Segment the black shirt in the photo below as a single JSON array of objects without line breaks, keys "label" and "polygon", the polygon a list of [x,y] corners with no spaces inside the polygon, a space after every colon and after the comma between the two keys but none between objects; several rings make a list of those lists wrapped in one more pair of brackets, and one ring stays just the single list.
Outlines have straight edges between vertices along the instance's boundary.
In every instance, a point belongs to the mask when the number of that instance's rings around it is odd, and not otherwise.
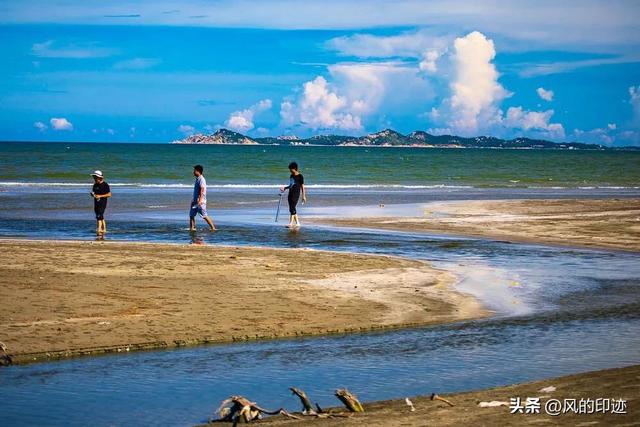
[{"label": "black shirt", "polygon": [[290,179],[289,189],[292,190],[300,190],[302,185],[304,184],[304,179],[302,174],[294,175],[296,174],[291,174]]},{"label": "black shirt", "polygon": [[[93,185],[92,192],[96,195],[104,195],[110,192],[110,188],[108,184],[104,181],[100,183],[94,183]],[[100,199],[94,199],[95,203],[105,203],[106,205],[107,199],[108,198],[102,198]]]}]

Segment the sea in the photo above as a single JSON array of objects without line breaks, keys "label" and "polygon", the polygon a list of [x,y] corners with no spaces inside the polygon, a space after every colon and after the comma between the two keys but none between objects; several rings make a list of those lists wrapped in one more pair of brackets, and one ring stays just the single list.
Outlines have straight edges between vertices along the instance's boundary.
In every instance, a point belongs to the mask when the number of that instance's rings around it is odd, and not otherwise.
[{"label": "sea", "polygon": [[[640,151],[594,151],[394,148],[386,147],[252,146],[146,144],[45,143],[0,143],[0,236],[42,238],[92,238],[93,220],[90,172],[101,169],[112,189],[107,215],[112,239],[166,241],[184,241],[183,229],[192,194],[194,164],[202,164],[208,185],[208,211],[223,226],[262,224],[274,223],[279,199],[278,187],[288,182],[288,164],[296,160],[304,176],[309,202],[301,208],[301,215],[327,215],[350,216],[389,214],[392,210],[376,211],[375,207],[417,204],[443,200],[573,197],[632,197],[640,194]],[[279,220],[287,221],[286,207],[282,205]],[[394,214],[414,213],[406,208]]]}]

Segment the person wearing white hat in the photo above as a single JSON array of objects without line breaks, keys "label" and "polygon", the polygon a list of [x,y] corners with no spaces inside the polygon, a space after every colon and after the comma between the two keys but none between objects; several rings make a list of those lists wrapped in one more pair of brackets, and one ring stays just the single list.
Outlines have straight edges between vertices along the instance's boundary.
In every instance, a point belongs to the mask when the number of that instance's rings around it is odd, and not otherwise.
[{"label": "person wearing white hat", "polygon": [[107,206],[107,199],[112,196],[109,185],[105,181],[102,171],[96,170],[90,175],[94,178],[94,182],[91,194],[94,199],[94,208],[97,224],[96,233],[99,237],[106,233],[106,223],[104,217],[104,213]]}]

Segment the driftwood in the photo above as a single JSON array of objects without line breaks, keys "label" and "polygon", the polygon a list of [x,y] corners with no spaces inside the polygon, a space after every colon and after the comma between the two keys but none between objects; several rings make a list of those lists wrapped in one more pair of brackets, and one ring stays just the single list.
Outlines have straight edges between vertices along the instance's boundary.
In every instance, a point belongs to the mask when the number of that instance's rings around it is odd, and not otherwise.
[{"label": "driftwood", "polygon": [[234,427],[239,423],[248,423],[262,418],[262,414],[272,415],[276,415],[280,414],[293,419],[301,419],[300,417],[290,414],[283,408],[274,411],[270,411],[260,407],[255,403],[241,396],[232,396],[222,402],[216,413],[218,414],[219,418],[214,420],[208,420],[211,422],[233,422]]},{"label": "driftwood", "polygon": [[11,356],[7,353],[7,348],[5,344],[1,342],[0,343],[0,366],[6,366],[11,365],[13,361],[12,360]]},{"label": "driftwood", "polygon": [[[302,411],[303,415],[307,415],[307,414],[311,415],[318,414],[313,408],[311,402],[307,396],[305,392],[295,387],[290,387],[291,392],[299,398],[301,402],[303,407]],[[317,412],[322,412],[321,410]]]},{"label": "driftwood", "polygon": [[344,404],[349,411],[354,412],[364,412],[364,408],[356,396],[351,393],[346,389],[337,389],[335,392],[335,396]]},{"label": "driftwood", "polygon": [[325,412],[316,402],[316,410],[313,409],[311,402],[304,391],[295,387],[290,387],[290,389],[294,395],[296,395],[300,400],[302,404],[303,408],[302,415],[307,416],[313,416],[317,418],[347,418],[351,416],[351,414]]},{"label": "driftwood", "polygon": [[[245,397],[239,395],[235,395],[223,400],[216,412],[218,419],[209,419],[209,423],[222,422],[232,422],[234,426],[240,423],[249,423],[253,421],[261,419],[263,415],[282,415],[292,419],[301,420],[302,417],[290,413],[283,408],[274,411],[270,411],[259,406]],[[352,416],[354,412],[364,412],[364,408],[355,395],[344,389],[340,389],[336,390],[335,395],[347,408],[351,413],[336,413],[324,411],[316,402],[316,409],[315,410],[310,400],[304,391],[295,387],[290,387],[291,392],[299,398],[303,407],[302,416],[312,416],[318,418],[348,418]]]},{"label": "driftwood", "polygon": [[432,401],[435,400],[441,401],[447,404],[452,407],[455,405],[450,401],[442,397],[441,397],[435,393],[432,393],[431,398]]}]

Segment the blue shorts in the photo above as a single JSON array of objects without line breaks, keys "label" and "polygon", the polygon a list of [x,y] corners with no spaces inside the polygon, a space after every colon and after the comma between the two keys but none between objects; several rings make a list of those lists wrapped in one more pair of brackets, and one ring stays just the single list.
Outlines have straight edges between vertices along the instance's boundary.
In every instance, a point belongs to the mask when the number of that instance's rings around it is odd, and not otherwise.
[{"label": "blue shorts", "polygon": [[208,216],[206,209],[206,204],[204,203],[200,205],[199,205],[195,202],[191,205],[189,214],[190,218],[194,218],[198,213],[203,218],[204,218]]}]

